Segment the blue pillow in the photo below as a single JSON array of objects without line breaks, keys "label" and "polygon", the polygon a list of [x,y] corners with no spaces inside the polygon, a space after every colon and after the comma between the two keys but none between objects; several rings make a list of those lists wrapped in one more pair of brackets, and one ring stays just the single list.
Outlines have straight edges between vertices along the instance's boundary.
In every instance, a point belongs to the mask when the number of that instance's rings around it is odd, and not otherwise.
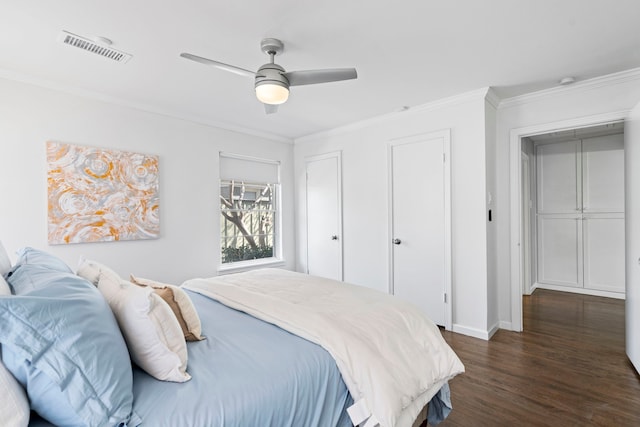
[{"label": "blue pillow", "polygon": [[31,409],[35,411],[42,417],[48,420],[55,420],[56,425],[71,427],[83,427],[85,425],[74,410],[57,385],[45,374],[36,368],[27,360],[17,357],[8,345],[3,345],[2,350],[2,361],[4,365],[22,385],[26,385],[27,393],[30,403]]},{"label": "blue pillow", "polygon": [[13,295],[22,295],[27,294],[35,290],[50,286],[57,286],[66,284],[71,273],[67,272],[62,272],[50,269],[38,264],[23,264],[16,266],[6,280],[10,287]]},{"label": "blue pillow", "polygon": [[27,264],[34,265],[38,265],[53,270],[69,273],[73,273],[73,272],[66,263],[57,257],[44,251],[30,247],[24,247],[17,251],[18,258],[13,269],[14,271],[18,266]]},{"label": "blue pillow", "polygon": [[[21,295],[0,297],[0,343],[9,350],[9,369],[13,375],[23,380],[31,401],[33,408],[46,408],[39,414],[55,425],[64,425],[72,420],[78,420],[89,426],[114,426],[128,421],[131,417],[133,397],[132,388],[132,368],[127,348],[109,306],[95,286],[72,273],[50,271],[52,284],[46,286],[46,280],[39,267],[23,267],[23,278],[37,284],[31,291]],[[55,401],[60,399],[68,404],[53,408]],[[55,386],[47,386],[47,380],[51,381]]]}]

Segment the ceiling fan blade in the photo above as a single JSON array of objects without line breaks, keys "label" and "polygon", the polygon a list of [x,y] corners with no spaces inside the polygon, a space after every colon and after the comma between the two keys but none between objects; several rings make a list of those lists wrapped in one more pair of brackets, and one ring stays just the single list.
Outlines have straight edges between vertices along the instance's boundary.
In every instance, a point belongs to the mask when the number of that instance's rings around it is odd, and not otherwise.
[{"label": "ceiling fan blade", "polygon": [[217,68],[234,73],[240,75],[250,77],[255,77],[255,72],[231,65],[227,64],[217,61],[202,57],[187,53],[181,53],[180,56],[184,58],[198,62],[207,65],[211,65]]},{"label": "ceiling fan blade", "polygon": [[273,114],[277,112],[278,110],[278,105],[268,104],[264,104],[266,114]]},{"label": "ceiling fan blade", "polygon": [[357,79],[357,72],[355,68],[343,68],[341,69],[307,70],[301,71],[286,72],[282,74],[289,80],[290,86],[295,86],[330,82],[353,79]]}]

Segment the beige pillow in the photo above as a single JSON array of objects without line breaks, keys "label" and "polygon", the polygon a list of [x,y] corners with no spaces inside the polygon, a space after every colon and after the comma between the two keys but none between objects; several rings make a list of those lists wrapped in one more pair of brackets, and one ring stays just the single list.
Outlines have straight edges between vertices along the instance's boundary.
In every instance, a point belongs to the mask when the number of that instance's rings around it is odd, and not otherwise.
[{"label": "beige pillow", "polygon": [[77,274],[95,283],[107,301],[117,320],[133,361],[150,375],[159,380],[178,382],[188,381],[191,377],[186,371],[188,357],[186,343],[179,323],[168,304],[150,288],[142,288],[122,279],[110,269],[94,261],[84,260],[78,268]]},{"label": "beige pillow", "polygon": [[131,282],[141,286],[147,286],[153,288],[155,293],[162,297],[172,309],[182,329],[186,341],[197,341],[205,339],[201,334],[201,323],[196,310],[187,293],[180,287],[143,278],[139,278],[131,274],[130,277]]}]

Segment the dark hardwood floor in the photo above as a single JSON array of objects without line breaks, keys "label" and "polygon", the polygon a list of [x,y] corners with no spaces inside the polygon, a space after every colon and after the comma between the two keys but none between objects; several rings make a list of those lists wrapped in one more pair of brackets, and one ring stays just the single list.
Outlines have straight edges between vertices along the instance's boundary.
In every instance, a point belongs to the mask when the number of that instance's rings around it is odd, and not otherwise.
[{"label": "dark hardwood floor", "polygon": [[448,419],[439,425],[444,427],[463,426],[640,426],[640,378],[626,357],[624,343],[624,301],[619,300],[537,289],[523,301],[524,333],[499,330],[489,342],[443,330],[444,337],[465,364],[466,373],[454,378],[450,383],[454,409]]}]

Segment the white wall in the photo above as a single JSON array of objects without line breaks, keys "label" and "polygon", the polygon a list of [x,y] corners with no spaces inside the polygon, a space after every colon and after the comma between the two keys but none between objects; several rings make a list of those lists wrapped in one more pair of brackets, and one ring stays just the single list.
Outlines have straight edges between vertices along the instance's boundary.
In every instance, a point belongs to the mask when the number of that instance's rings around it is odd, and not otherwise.
[{"label": "white wall", "polygon": [[452,210],[452,256],[453,328],[459,332],[482,337],[487,337],[487,239],[486,228],[485,101],[486,89],[417,108],[297,140],[294,149],[296,189],[297,241],[298,252],[297,265],[298,271],[306,271],[306,239],[304,157],[341,150],[343,166],[343,210],[344,280],[387,292],[389,283],[389,252],[391,241],[389,234],[387,144],[389,140],[451,128]]},{"label": "white wall", "polygon": [[[191,278],[216,275],[219,263],[218,152],[222,151],[280,160],[283,197],[283,246],[287,269],[293,269],[295,264],[292,145],[185,121],[26,84],[0,79],[0,239],[11,255],[19,248],[28,245],[46,250],[59,256],[74,268],[80,255],[105,263],[126,277],[130,273],[175,283]],[[159,172],[161,238],[154,240],[47,246],[47,186],[45,144],[47,140],[159,155]]]},{"label": "white wall", "polygon": [[497,119],[497,148],[496,153],[497,193],[497,224],[498,228],[497,257],[499,261],[497,274],[500,302],[499,300],[501,327],[510,328],[513,320],[511,314],[510,235],[510,134],[512,130],[562,122],[581,121],[592,116],[601,116],[620,112],[622,116],[640,100],[640,68],[553,90],[544,91],[506,100],[499,104]]}]

